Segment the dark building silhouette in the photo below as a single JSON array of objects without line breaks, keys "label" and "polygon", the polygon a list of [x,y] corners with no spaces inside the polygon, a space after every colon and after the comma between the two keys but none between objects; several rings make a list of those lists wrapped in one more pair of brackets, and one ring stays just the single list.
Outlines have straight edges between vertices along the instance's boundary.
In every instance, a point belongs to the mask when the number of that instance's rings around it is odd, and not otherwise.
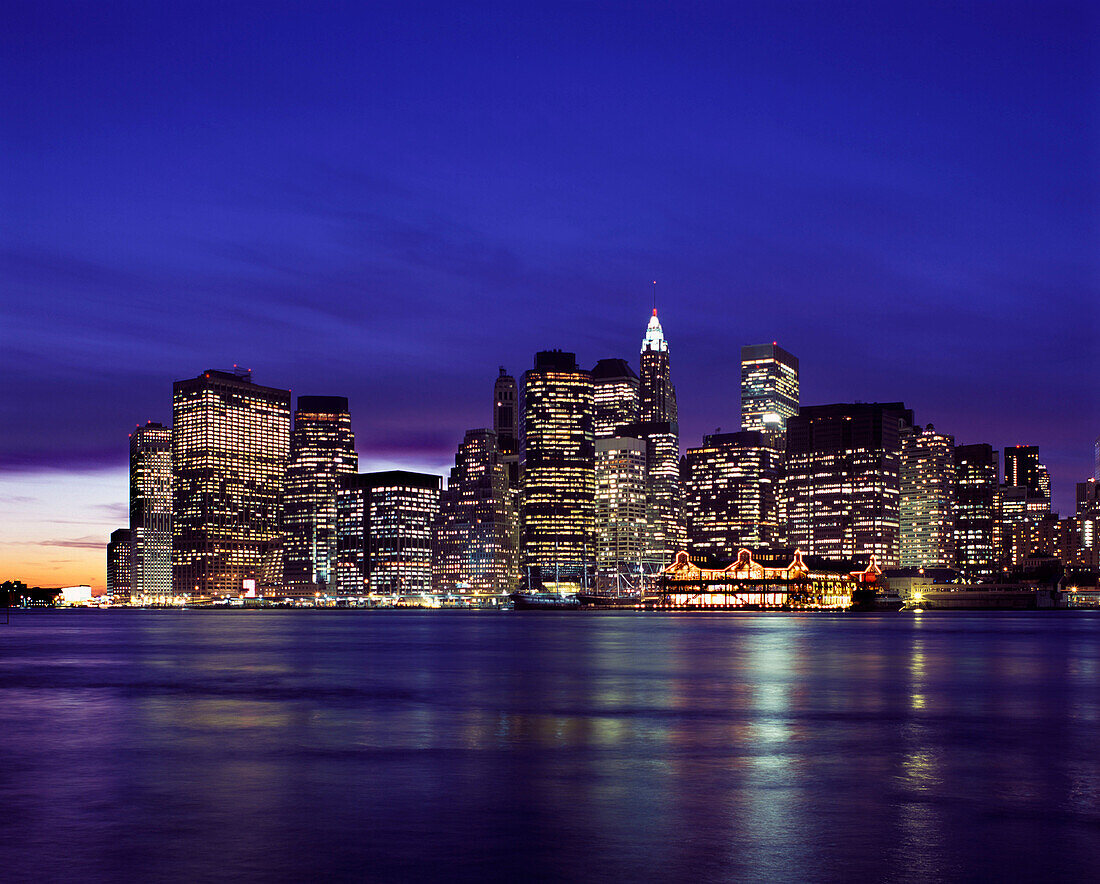
[{"label": "dark building silhouette", "polygon": [[501,365],[499,375],[494,384],[494,397],[493,428],[496,434],[497,448],[502,462],[507,468],[509,480],[513,493],[518,493],[520,476],[519,471],[520,454],[519,449],[519,398],[515,379]]},{"label": "dark building silhouette", "polygon": [[112,532],[106,550],[106,582],[107,592],[113,603],[120,604],[129,603],[131,594],[131,529],[121,528]]},{"label": "dark building silhouette", "polygon": [[971,580],[987,580],[998,570],[999,542],[997,497],[998,487],[998,452],[987,443],[956,446],[954,453],[956,475],[954,525],[957,568],[961,575]]}]

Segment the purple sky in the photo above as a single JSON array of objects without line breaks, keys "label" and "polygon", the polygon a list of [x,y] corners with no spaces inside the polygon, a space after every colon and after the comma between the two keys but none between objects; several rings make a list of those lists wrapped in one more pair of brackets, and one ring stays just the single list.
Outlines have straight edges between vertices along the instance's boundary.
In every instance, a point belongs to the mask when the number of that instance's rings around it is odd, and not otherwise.
[{"label": "purple sky", "polygon": [[256,380],[305,394],[348,395],[361,454],[370,458],[446,463],[466,428],[486,424],[498,364],[520,376],[540,348],[570,348],[584,364],[619,355],[636,363],[654,279],[671,354],[685,446],[738,421],[738,347],[774,339],[801,358],[803,403],[899,399],[961,442],[1037,443],[1053,477],[1056,507],[1070,511],[1074,482],[1089,475],[1098,412],[1100,15],[1092,4],[568,4],[186,4],[33,2],[8,5],[0,38],[0,231],[2,410],[1,471],[82,471],[125,464],[127,434],[136,422],[170,419],[171,382],[211,367],[252,366]]}]

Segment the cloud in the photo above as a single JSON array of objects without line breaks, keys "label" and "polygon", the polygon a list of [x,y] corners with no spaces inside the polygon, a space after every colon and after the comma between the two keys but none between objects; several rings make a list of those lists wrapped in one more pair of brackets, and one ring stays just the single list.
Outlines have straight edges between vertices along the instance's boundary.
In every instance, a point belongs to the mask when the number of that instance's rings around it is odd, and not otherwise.
[{"label": "cloud", "polygon": [[106,547],[106,541],[101,538],[97,538],[93,536],[85,536],[85,537],[70,539],[53,539],[37,541],[27,541],[30,545],[65,548],[88,549],[97,549]]}]

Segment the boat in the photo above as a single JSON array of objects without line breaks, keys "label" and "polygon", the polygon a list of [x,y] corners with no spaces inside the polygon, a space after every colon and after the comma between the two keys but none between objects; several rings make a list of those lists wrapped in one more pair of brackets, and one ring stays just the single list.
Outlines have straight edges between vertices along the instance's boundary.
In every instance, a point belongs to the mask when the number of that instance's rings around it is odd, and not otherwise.
[{"label": "boat", "polygon": [[639,590],[631,593],[613,594],[601,594],[590,592],[577,593],[576,598],[583,606],[598,607],[633,607],[642,603],[642,594]]},{"label": "boat", "polygon": [[579,609],[581,604],[576,595],[564,595],[553,592],[529,592],[517,591],[509,594],[516,610],[562,610]]}]

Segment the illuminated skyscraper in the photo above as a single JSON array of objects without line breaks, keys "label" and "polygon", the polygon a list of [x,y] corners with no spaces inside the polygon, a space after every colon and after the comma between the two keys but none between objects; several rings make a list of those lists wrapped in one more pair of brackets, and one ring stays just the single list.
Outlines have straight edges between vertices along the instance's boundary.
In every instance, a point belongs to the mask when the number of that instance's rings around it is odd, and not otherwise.
[{"label": "illuminated skyscraper", "polygon": [[881,567],[896,567],[899,559],[900,433],[903,427],[912,425],[913,412],[899,402],[842,404],[802,407],[799,414],[788,419],[784,487],[787,510],[787,540],[805,553],[832,559],[849,559],[875,554]]},{"label": "illuminated skyscraper", "polygon": [[400,595],[427,593],[432,591],[432,551],[433,529],[439,513],[440,476],[395,470],[340,476],[337,498],[337,592],[341,595]]},{"label": "illuminated skyscraper", "polygon": [[619,430],[622,436],[644,440],[646,444],[646,497],[649,528],[645,560],[651,567],[663,567],[671,562],[676,552],[686,549],[687,539],[681,492],[678,424],[666,421],[654,421],[627,425]]},{"label": "illuminated skyscraper", "polygon": [[669,351],[655,307],[642,342],[640,364],[640,400],[639,421],[644,422],[678,422],[678,415],[675,388],[670,379]]},{"label": "illuminated skyscraper", "polygon": [[956,446],[954,454],[956,470],[955,519],[956,566],[964,577],[976,580],[989,579],[998,568],[998,516],[997,509],[998,471],[998,452],[987,444]]},{"label": "illuminated skyscraper", "polygon": [[1050,512],[1051,504],[1051,491],[1049,474],[1046,467],[1039,460],[1039,450],[1037,446],[1017,445],[1004,449],[1004,485],[1026,488],[1027,510],[1030,518],[1041,518]]},{"label": "illuminated skyscraper", "polygon": [[282,524],[282,498],[290,435],[290,391],[255,385],[248,371],[207,371],[198,377],[173,384],[173,578],[175,594],[199,597],[238,596],[246,579],[259,581],[261,565],[280,547]]},{"label": "illuminated skyscraper", "polygon": [[336,554],[336,499],[339,476],[357,473],[358,463],[347,399],[343,397],[319,396],[298,396],[285,483],[282,585],[287,596],[312,598],[315,594],[328,592],[333,581],[333,570]]},{"label": "illuminated skyscraper", "polygon": [[616,436],[620,427],[638,421],[639,407],[639,380],[637,375],[626,361],[621,359],[604,359],[597,362],[592,372],[594,388],[594,434],[596,439]]},{"label": "illuminated skyscraper", "polygon": [[596,439],[595,444],[596,508],[596,556],[598,579],[603,589],[622,589],[617,580],[619,573],[636,573],[646,554],[649,526],[647,507],[646,466],[646,442],[640,439],[617,436]]},{"label": "illuminated skyscraper", "polygon": [[488,429],[468,430],[455,458],[455,465],[450,471],[447,488],[440,494],[440,511],[435,534],[434,585],[437,590],[473,594],[499,594],[513,591],[519,584],[518,558],[519,524],[507,468],[498,449],[496,432]]},{"label": "illuminated skyscraper", "polygon": [[524,565],[537,569],[543,581],[580,584],[594,559],[594,502],[595,486],[593,432],[593,386],[591,373],[578,367],[573,353],[558,350],[538,352],[533,368],[524,374],[520,430],[521,452],[523,545]]},{"label": "illuminated skyscraper", "polygon": [[954,568],[955,562],[953,513],[955,479],[954,440],[952,436],[938,433],[930,423],[926,428],[915,427],[903,429],[901,436],[900,481],[900,565],[905,568]]},{"label": "illuminated skyscraper", "polygon": [[154,604],[166,602],[173,593],[172,564],[172,452],[171,429],[155,422],[149,422],[143,427],[138,425],[130,437],[129,503],[131,550],[130,555],[131,581],[130,594],[137,602]]},{"label": "illuminated skyscraper", "polygon": [[701,446],[686,451],[684,466],[684,493],[689,545],[693,553],[722,560],[734,560],[742,547],[757,551],[774,545],[779,541],[778,500],[780,469],[780,452],[761,432],[745,431],[737,433],[706,435]]},{"label": "illuminated skyscraper", "polygon": [[787,421],[799,413],[799,360],[774,342],[770,344],[750,345],[741,347],[741,429],[765,433],[770,443],[781,448],[785,442]]},{"label": "illuminated skyscraper", "polygon": [[513,494],[518,494],[519,484],[519,404],[515,379],[501,365],[499,375],[494,385],[494,397],[493,428],[496,434],[498,452],[502,462],[507,468],[510,486]]},{"label": "illuminated skyscraper", "polygon": [[131,573],[131,554],[132,542],[130,529],[121,528],[112,532],[106,551],[107,566],[106,579],[107,592],[112,602],[118,604],[125,604],[130,601]]}]

